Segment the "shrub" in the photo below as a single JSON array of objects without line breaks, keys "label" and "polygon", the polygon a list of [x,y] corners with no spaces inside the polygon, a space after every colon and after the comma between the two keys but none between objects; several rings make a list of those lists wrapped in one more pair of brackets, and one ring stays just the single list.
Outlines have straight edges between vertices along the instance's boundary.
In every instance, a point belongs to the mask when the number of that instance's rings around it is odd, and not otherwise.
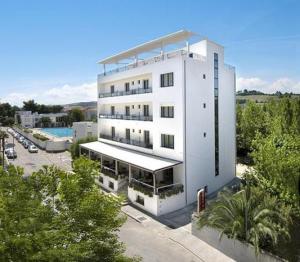
[{"label": "shrub", "polygon": [[50,140],[48,138],[40,134],[36,133],[32,135],[34,136],[33,137],[37,139],[43,141],[45,141]]},{"label": "shrub", "polygon": [[72,159],[75,159],[79,157],[79,145],[85,143],[97,141],[97,137],[85,137],[87,138],[80,139],[75,142],[74,141],[70,148],[70,152],[71,152]]}]

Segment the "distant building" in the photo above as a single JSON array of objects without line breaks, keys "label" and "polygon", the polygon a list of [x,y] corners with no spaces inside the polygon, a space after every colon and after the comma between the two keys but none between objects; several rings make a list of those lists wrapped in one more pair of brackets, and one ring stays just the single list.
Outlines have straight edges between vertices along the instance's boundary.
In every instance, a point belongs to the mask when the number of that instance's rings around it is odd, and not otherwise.
[{"label": "distant building", "polygon": [[30,111],[17,111],[15,114],[15,123],[20,125],[25,128],[34,128],[39,119],[38,113],[33,113]]},{"label": "distant building", "polygon": [[97,137],[97,123],[91,122],[87,122],[73,122],[73,141],[76,141],[83,138],[90,137]]},{"label": "distant building", "polygon": [[[98,62],[103,65],[104,72],[98,75],[98,141],[81,145],[81,153],[101,162],[99,182],[106,190],[124,192],[133,204],[157,216],[179,209],[196,201],[200,188],[210,195],[231,181],[235,176],[235,68],[224,63],[224,47],[207,39],[194,43],[190,43],[190,38],[196,35],[191,32],[183,30],[178,32],[162,37],[109,57]],[[180,43],[185,43],[180,49]]]},{"label": "distant building", "polygon": [[97,120],[97,107],[87,107],[89,108],[82,109],[82,113],[83,111],[85,121],[88,121]]},{"label": "distant building", "polygon": [[36,112],[32,113],[31,111],[17,111],[15,115],[15,122],[16,124],[20,124],[22,127],[27,128],[44,127],[42,121],[43,118],[48,118],[49,120],[49,124],[48,122],[47,126],[52,127],[63,127],[67,125],[66,121],[66,117],[69,115],[66,113],[55,113],[39,114]]}]

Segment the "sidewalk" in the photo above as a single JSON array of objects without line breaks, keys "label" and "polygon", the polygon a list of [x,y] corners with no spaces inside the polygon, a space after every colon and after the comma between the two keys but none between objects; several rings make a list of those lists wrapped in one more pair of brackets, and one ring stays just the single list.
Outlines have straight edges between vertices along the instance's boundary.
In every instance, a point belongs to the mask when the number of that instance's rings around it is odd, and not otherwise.
[{"label": "sidewalk", "polygon": [[155,235],[159,235],[173,242],[187,250],[201,261],[225,262],[230,261],[235,261],[222,253],[201,240],[194,236],[190,234],[190,224],[188,224],[183,227],[172,229],[151,217],[129,205],[127,205],[122,207],[122,211],[127,215],[143,225],[143,226],[151,231]]}]

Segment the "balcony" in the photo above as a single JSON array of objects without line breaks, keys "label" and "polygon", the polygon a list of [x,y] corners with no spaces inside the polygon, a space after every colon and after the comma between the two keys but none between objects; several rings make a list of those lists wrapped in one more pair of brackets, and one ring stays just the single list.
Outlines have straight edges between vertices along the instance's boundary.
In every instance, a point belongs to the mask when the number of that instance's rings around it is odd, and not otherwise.
[{"label": "balcony", "polygon": [[153,145],[149,143],[146,143],[142,141],[135,140],[123,138],[115,137],[109,136],[111,135],[100,134],[100,138],[106,139],[109,140],[126,144],[137,146],[149,149],[153,149]]},{"label": "balcony", "polygon": [[141,94],[152,93],[152,88],[148,87],[149,88],[140,88],[134,89],[127,91],[118,91],[111,93],[112,92],[104,93],[99,93],[99,98],[113,97],[120,96],[133,95],[137,94]]},{"label": "balcony", "polygon": [[116,114],[112,115],[106,114],[99,114],[99,118],[111,119],[126,120],[146,121],[153,121],[153,116],[148,116],[136,115],[132,115]]}]

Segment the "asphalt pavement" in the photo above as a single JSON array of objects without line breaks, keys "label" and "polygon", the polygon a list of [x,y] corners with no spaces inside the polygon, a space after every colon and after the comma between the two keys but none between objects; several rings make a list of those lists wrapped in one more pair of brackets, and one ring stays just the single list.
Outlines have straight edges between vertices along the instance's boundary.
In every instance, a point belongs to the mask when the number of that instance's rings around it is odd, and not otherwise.
[{"label": "asphalt pavement", "polygon": [[22,144],[20,143],[9,134],[9,138],[6,141],[6,143],[15,143],[15,150],[17,153],[17,159],[9,159],[10,163],[16,166],[24,167],[24,174],[29,176],[32,172],[37,171],[44,165],[55,165],[67,171],[72,171],[71,164],[71,157],[70,152],[67,151],[59,153],[49,153],[43,150],[39,149],[38,153],[32,153],[28,152],[28,150],[24,148]]}]

